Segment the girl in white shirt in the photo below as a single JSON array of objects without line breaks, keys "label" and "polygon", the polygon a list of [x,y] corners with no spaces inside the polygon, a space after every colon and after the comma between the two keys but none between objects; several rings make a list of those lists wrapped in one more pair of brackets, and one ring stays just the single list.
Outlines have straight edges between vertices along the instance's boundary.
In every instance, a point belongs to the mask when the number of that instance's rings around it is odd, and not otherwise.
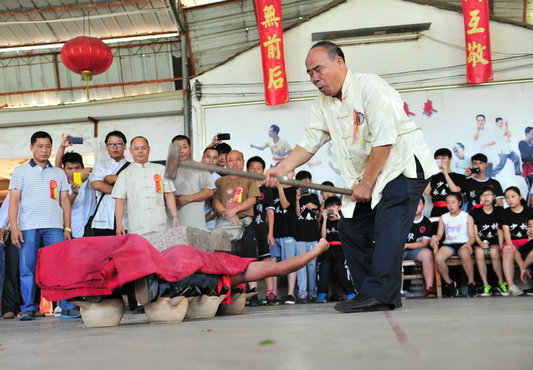
[{"label": "girl in white shirt", "polygon": [[[430,245],[436,250],[435,259],[436,263],[445,283],[444,288],[444,293],[451,297],[459,295],[455,282],[451,280],[446,262],[451,256],[458,255],[461,259],[463,268],[468,278],[468,296],[473,297],[477,296],[477,287],[474,278],[474,269],[472,256],[475,239],[473,218],[468,214],[461,210],[462,202],[462,194],[453,192],[446,196],[446,204],[449,212],[442,215],[439,219],[438,229],[437,234],[432,236]],[[445,236],[444,242],[440,242],[443,236]]]}]

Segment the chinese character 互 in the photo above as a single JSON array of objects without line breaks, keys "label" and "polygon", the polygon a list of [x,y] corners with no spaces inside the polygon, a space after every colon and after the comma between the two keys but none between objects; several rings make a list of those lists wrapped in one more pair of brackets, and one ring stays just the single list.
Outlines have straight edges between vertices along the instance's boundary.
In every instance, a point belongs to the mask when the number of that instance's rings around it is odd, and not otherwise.
[{"label": "chinese character \u4e92", "polygon": [[408,104],[405,101],[404,103],[404,110],[406,114],[408,117],[412,116],[416,116],[414,115],[416,114],[410,111],[409,110]]},{"label": "chinese character \u4e92", "polygon": [[282,88],[284,83],[284,78],[280,77],[282,73],[281,68],[281,66],[277,66],[273,68],[269,68],[269,81],[268,88],[271,88],[272,86],[276,89]]},{"label": "chinese character \u4e92", "polygon": [[469,13],[471,17],[468,24],[469,29],[467,30],[467,34],[481,33],[485,31],[486,30],[482,27],[478,27],[480,20],[479,13],[481,12],[478,10],[474,10],[470,12]]},{"label": "chinese character \u4e92", "polygon": [[263,46],[267,48],[268,58],[274,58],[279,60],[280,58],[280,45],[281,39],[275,34],[272,36],[268,36],[268,41],[263,42]]},{"label": "chinese character \u4e92", "polygon": [[483,54],[486,48],[487,47],[483,45],[474,41],[474,42],[470,43],[469,41],[467,46],[468,52],[467,63],[472,63],[473,67],[475,67],[477,63],[481,63],[485,65],[489,63],[483,56]]},{"label": "chinese character \u4e92", "polygon": [[432,106],[432,101],[428,99],[424,104],[424,107],[423,114],[427,115],[429,118],[434,112],[438,112]]},{"label": "chinese character \u4e92", "polygon": [[267,28],[273,26],[271,25],[275,25],[277,28],[279,25],[280,18],[276,17],[275,10],[276,12],[274,5],[268,5],[270,6],[265,6],[263,9],[265,20],[266,21],[261,22],[262,25]]}]

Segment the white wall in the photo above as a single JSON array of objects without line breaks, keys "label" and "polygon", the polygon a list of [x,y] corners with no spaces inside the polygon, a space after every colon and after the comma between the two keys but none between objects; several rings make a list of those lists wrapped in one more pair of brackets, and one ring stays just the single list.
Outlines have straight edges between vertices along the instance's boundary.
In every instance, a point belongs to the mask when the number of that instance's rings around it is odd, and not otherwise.
[{"label": "white wall", "polygon": [[[165,160],[168,148],[167,144],[173,136],[184,133],[181,93],[165,93],[127,98],[42,108],[12,109],[5,109],[0,112],[0,159],[31,157],[29,149],[29,141],[33,132],[40,130],[48,131],[54,140],[54,154],[62,133],[84,137],[84,145],[76,145],[73,149],[81,153],[95,152],[96,160],[105,156],[105,150],[103,142],[107,133],[113,130],[121,130],[129,140],[133,137],[138,135],[145,136],[149,141],[152,147],[151,160]],[[88,116],[93,117],[99,121],[98,128],[98,137],[94,138],[94,124],[87,119]]]}]

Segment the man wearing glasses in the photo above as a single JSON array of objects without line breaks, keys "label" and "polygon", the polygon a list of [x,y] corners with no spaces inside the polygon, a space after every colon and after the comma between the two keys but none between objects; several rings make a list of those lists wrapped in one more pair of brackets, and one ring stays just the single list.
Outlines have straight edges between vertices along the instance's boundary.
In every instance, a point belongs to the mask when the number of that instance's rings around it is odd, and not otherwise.
[{"label": "man wearing glasses", "polygon": [[[124,155],[127,140],[124,134],[119,131],[113,131],[108,133],[105,139],[106,148],[109,154],[110,158],[97,162],[93,168],[91,185],[95,191],[100,192],[97,209],[92,224],[92,236],[101,236],[116,235],[115,214],[115,200],[109,195],[112,191],[119,172],[129,164],[126,160]],[[125,214],[122,223],[127,229],[127,214]]]}]

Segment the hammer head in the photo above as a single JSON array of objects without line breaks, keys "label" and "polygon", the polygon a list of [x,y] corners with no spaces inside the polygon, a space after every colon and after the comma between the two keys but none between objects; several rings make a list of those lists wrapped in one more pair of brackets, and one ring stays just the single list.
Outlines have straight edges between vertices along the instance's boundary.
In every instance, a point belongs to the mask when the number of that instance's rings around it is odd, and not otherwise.
[{"label": "hammer head", "polygon": [[173,143],[170,143],[168,153],[165,166],[165,177],[171,179],[176,179],[177,170],[179,165],[181,146]]}]

